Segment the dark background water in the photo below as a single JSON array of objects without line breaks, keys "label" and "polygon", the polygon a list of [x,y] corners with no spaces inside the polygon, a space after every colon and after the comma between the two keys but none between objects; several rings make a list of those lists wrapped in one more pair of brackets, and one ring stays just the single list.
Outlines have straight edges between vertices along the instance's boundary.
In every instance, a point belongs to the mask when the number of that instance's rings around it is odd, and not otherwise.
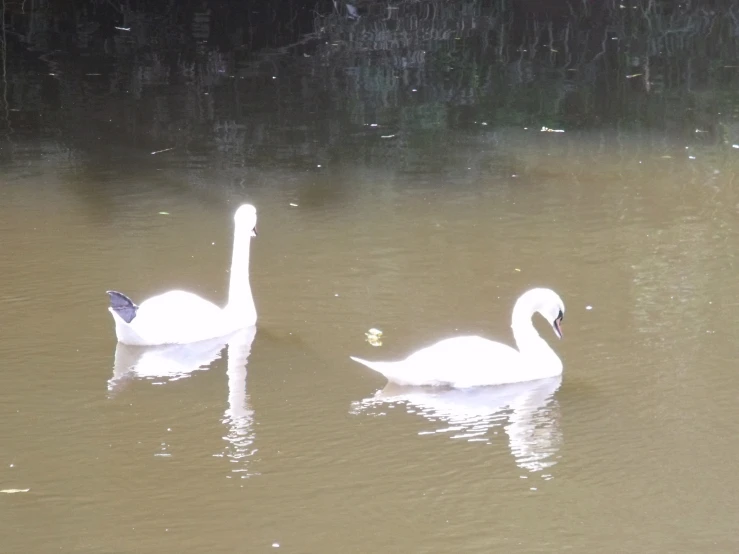
[{"label": "dark background water", "polygon": [[[496,164],[495,131],[511,126],[562,129],[613,129],[664,133],[672,139],[702,144],[736,140],[739,23],[732,3],[518,1],[357,3],[358,18],[349,18],[345,5],[326,2],[141,2],[7,3],[4,8],[3,90],[5,158],[13,159],[13,145],[22,140],[49,141],[84,158],[109,159],[111,166],[154,163],[178,168],[239,170],[233,181],[260,179],[248,172],[266,168],[308,169],[328,162],[406,171],[453,172],[463,165],[485,173]],[[470,148],[465,160],[453,159],[446,145],[466,141],[488,143],[490,148]],[[152,162],[149,152],[171,149]]]}]

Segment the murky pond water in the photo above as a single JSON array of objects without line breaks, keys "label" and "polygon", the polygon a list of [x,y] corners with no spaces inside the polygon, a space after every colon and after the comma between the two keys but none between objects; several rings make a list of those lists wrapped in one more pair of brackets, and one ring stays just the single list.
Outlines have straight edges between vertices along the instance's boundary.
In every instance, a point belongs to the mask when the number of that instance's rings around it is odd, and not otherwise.
[{"label": "murky pond water", "polygon": [[[252,127],[213,126],[202,139],[191,129],[188,144],[158,140],[136,146],[135,133],[91,128],[100,141],[58,131],[82,128],[79,108],[60,114],[50,128],[23,120],[4,136],[0,196],[0,438],[0,534],[6,552],[554,552],[730,552],[739,546],[736,401],[739,312],[736,255],[739,245],[739,152],[730,139],[706,141],[671,130],[601,128],[545,132],[540,125],[452,125],[442,136],[414,143],[412,130],[395,137],[392,117],[374,135],[373,116],[364,115],[367,126],[346,134],[347,116],[325,110],[290,120],[267,110],[269,91],[253,100],[260,126],[272,133],[260,147],[249,147]],[[565,363],[562,378],[465,391],[398,389],[348,356],[394,359],[436,339],[457,334],[479,334],[511,343],[510,312],[518,295],[532,286],[552,287],[568,307],[562,342],[540,320],[535,323]],[[252,241],[251,280],[260,319],[255,328],[189,349],[117,346],[105,290],[122,290],[137,301],[170,288],[185,288],[221,304],[227,295],[234,209],[245,201],[259,209],[259,236]],[[88,106],[95,126],[129,108],[131,100],[93,94],[109,103]],[[163,118],[175,125],[197,120],[191,107]],[[314,102],[292,92],[281,99],[283,106]],[[382,345],[372,346],[365,336],[370,328],[382,329]],[[189,96],[173,93],[173,105],[187,105]],[[143,94],[137,106],[158,105]]]}]

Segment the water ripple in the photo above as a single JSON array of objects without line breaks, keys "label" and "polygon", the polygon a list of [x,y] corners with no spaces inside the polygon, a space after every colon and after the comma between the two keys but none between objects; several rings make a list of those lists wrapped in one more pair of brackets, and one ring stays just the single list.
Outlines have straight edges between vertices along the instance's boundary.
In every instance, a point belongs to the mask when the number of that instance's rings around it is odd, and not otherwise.
[{"label": "water ripple", "polygon": [[228,430],[222,438],[226,443],[224,451],[213,456],[227,458],[235,465],[230,471],[242,478],[255,474],[244,464],[257,450],[252,446],[255,440],[254,414],[247,391],[247,362],[256,333],[256,327],[251,327],[227,337],[185,345],[171,345],[156,347],[134,347],[118,344],[116,348],[113,377],[107,382],[110,394],[118,393],[124,385],[134,379],[150,380],[154,384],[163,384],[185,378],[199,370],[206,369],[215,361],[220,358],[224,348],[228,345],[228,406],[221,420]]},{"label": "water ripple", "polygon": [[421,430],[418,435],[432,435],[445,434],[451,439],[491,444],[495,427],[502,427],[509,438],[509,448],[518,466],[532,472],[540,471],[556,464],[554,456],[558,452],[562,442],[562,435],[559,424],[559,409],[554,394],[560,386],[562,377],[500,386],[463,389],[409,388],[389,384],[372,396],[352,404],[351,414],[385,415],[383,409],[387,406],[405,405],[408,414],[418,414],[434,425],[429,429]]}]

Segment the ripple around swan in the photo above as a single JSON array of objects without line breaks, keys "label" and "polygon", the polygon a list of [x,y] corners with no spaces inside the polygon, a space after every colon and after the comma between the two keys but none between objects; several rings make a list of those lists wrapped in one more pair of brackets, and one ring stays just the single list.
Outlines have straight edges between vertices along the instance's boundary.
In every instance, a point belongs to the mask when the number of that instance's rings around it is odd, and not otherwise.
[{"label": "ripple around swan", "polygon": [[119,393],[126,383],[136,379],[150,380],[155,385],[184,379],[196,371],[207,369],[221,357],[224,348],[228,347],[227,375],[228,379],[228,404],[221,421],[228,429],[223,439],[226,443],[224,452],[213,456],[229,458],[230,463],[238,464],[231,471],[244,479],[253,473],[242,463],[257,451],[253,446],[255,440],[254,415],[247,389],[247,366],[252,344],[256,334],[256,327],[252,326],[226,337],[190,344],[149,347],[135,347],[118,343],[116,348],[113,375],[107,384],[110,394]]},{"label": "ripple around swan", "polygon": [[434,424],[433,429],[420,431],[419,435],[446,434],[452,439],[491,444],[493,440],[494,428],[502,426],[509,439],[509,448],[519,467],[533,473],[556,465],[555,457],[562,443],[558,405],[553,395],[561,385],[562,376],[515,384],[464,389],[410,388],[389,384],[372,396],[352,403],[351,414],[384,415],[383,408],[388,405],[405,405],[408,414],[417,414]]}]

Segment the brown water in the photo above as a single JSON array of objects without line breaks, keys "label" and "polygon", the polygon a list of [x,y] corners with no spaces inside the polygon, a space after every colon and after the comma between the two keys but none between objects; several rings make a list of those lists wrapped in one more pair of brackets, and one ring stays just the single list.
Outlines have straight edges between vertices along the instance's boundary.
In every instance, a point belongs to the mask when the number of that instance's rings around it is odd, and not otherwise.
[{"label": "brown water", "polygon": [[[31,164],[16,162],[3,174],[0,192],[0,321],[0,489],[29,490],[0,496],[3,552],[57,552],[730,552],[739,548],[736,403],[739,312],[736,272],[739,151],[728,145],[699,149],[640,134],[564,133],[503,129],[502,153],[514,169],[471,174],[398,173],[329,165],[306,172],[264,171],[258,188],[221,187],[205,193],[183,189],[171,175],[153,168],[99,177],[104,169],[52,151]],[[500,389],[375,397],[385,380],[349,360],[350,354],[376,359],[398,357],[432,340],[458,333],[479,333],[510,343],[509,314],[517,295],[532,286],[552,286],[566,302],[565,339],[558,343],[546,326],[537,325],[565,362],[564,378]],[[226,297],[232,210],[245,200],[259,208],[259,237],[253,241],[251,278],[260,318],[255,332],[188,357],[207,362],[201,372],[173,366],[174,354],[147,361],[143,352],[116,346],[105,289],[121,289],[136,299],[181,286],[221,303]],[[372,326],[383,330],[383,345],[373,348],[364,338]],[[138,362],[140,373],[113,373]]]},{"label": "brown water", "polygon": [[[336,553],[739,552],[737,373],[739,308],[735,261],[739,245],[739,103],[739,23],[725,0],[702,3],[486,1],[356,1],[358,18],[341,2],[77,2],[65,4],[38,0],[2,4],[0,95],[0,553],[89,553],[250,552]],[[565,363],[562,378],[480,390],[432,391],[387,388],[383,378],[348,358],[394,359],[443,337],[471,332],[511,343],[510,313],[517,296],[534,285],[554,288],[567,304],[562,342],[541,319],[534,322]],[[252,243],[251,280],[259,314],[258,325],[228,339],[184,348],[141,349],[117,345],[105,290],[118,289],[139,300],[171,288],[185,288],[220,303],[226,299],[234,209],[244,201],[259,209],[259,235]],[[365,335],[373,328],[382,330],[382,345],[372,346]]]}]

